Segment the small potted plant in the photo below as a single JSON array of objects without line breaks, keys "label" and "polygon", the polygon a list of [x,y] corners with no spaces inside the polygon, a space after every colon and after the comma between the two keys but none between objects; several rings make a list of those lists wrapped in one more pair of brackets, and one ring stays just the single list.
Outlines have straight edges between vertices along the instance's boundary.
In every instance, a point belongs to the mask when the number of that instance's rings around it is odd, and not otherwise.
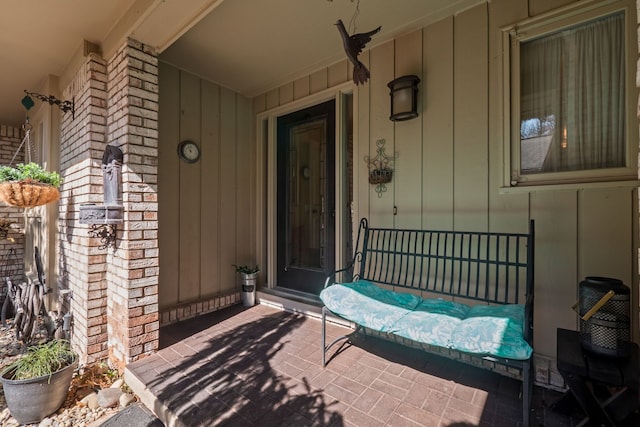
[{"label": "small potted plant", "polygon": [[234,265],[236,272],[240,274],[242,290],[241,296],[243,305],[247,307],[252,307],[255,303],[255,296],[257,276],[259,271],[259,267],[257,264],[253,267],[246,265]]},{"label": "small potted plant", "polygon": [[20,425],[37,423],[60,408],[64,402],[68,393],[74,371],[77,366],[78,357],[67,340],[53,340],[47,343],[39,344],[28,348],[26,354],[4,368],[0,375],[8,408],[11,414]]},{"label": "small potted plant", "polygon": [[60,193],[58,188],[63,180],[57,172],[50,172],[45,170],[38,164],[32,162],[27,164],[19,164],[15,167],[5,166],[0,166],[0,199],[6,203],[12,206],[27,208],[43,205],[59,199]]}]

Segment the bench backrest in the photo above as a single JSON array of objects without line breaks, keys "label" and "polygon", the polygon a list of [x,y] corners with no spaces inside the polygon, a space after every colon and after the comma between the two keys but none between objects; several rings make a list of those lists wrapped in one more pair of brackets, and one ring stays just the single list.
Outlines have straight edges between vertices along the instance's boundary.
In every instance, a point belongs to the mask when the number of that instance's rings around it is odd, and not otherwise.
[{"label": "bench backrest", "polygon": [[529,232],[525,234],[511,233],[375,228],[369,227],[367,219],[362,218],[358,232],[355,261],[360,266],[355,270],[354,280],[362,279],[388,285],[500,304],[523,304],[527,296],[533,296],[534,221],[530,222]]}]

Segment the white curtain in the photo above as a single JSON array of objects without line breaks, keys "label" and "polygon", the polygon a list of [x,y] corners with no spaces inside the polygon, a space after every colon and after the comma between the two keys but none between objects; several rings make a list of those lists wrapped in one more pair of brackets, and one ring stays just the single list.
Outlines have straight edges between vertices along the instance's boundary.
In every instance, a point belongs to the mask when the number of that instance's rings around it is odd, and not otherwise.
[{"label": "white curtain", "polygon": [[[541,153],[540,167],[527,172],[554,172],[621,167],[625,165],[625,104],[624,15],[619,13],[521,44],[521,123],[535,118],[553,125],[541,131],[548,137],[531,140],[531,135],[523,136],[521,143],[522,153],[533,151],[524,149],[526,144],[547,142],[545,152]],[[527,173],[523,165],[532,163],[531,159],[521,158],[522,173]]]}]

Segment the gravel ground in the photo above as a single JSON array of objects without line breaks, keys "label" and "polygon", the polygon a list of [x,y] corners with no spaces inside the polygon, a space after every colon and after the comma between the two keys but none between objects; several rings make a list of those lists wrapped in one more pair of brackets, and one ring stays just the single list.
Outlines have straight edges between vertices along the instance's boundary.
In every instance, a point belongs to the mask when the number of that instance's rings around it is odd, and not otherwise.
[{"label": "gravel ground", "polygon": [[[122,409],[117,400],[113,407],[102,407],[94,402],[90,403],[84,397],[105,388],[110,388],[118,378],[117,373],[102,364],[97,364],[92,366],[85,366],[75,374],[70,390],[63,405],[58,411],[46,418],[38,424],[33,424],[29,426],[50,427],[98,427],[102,422]],[[0,328],[0,370],[5,366],[21,356],[24,350],[24,346],[16,340],[14,330],[2,324]],[[15,427],[19,426],[18,422],[11,416],[6,404],[3,390],[0,387],[0,427]],[[131,392],[125,384],[121,384],[120,389],[126,392]],[[132,402],[139,400],[131,394]]]}]

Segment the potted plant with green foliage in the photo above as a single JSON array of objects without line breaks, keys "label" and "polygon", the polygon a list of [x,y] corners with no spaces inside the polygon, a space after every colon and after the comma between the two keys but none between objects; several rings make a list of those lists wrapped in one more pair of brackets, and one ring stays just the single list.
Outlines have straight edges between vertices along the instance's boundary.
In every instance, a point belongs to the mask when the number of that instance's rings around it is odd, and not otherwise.
[{"label": "potted plant with green foliage", "polygon": [[236,269],[236,273],[240,274],[242,290],[241,296],[243,305],[247,307],[252,307],[255,303],[255,297],[257,276],[259,271],[259,266],[251,267],[247,265],[240,265],[233,265]]},{"label": "potted plant with green foliage", "polygon": [[60,175],[56,172],[47,171],[37,164],[32,162],[25,164],[19,164],[15,167],[7,166],[0,166],[0,199],[6,203],[12,206],[27,208],[43,205],[58,200],[60,196],[59,187],[62,181]]},{"label": "potted plant with green foliage", "polygon": [[11,414],[20,425],[37,423],[60,408],[64,402],[68,393],[74,371],[77,366],[78,357],[67,340],[53,340],[47,343],[39,344],[28,348],[26,354],[4,368],[0,375],[8,408]]}]

